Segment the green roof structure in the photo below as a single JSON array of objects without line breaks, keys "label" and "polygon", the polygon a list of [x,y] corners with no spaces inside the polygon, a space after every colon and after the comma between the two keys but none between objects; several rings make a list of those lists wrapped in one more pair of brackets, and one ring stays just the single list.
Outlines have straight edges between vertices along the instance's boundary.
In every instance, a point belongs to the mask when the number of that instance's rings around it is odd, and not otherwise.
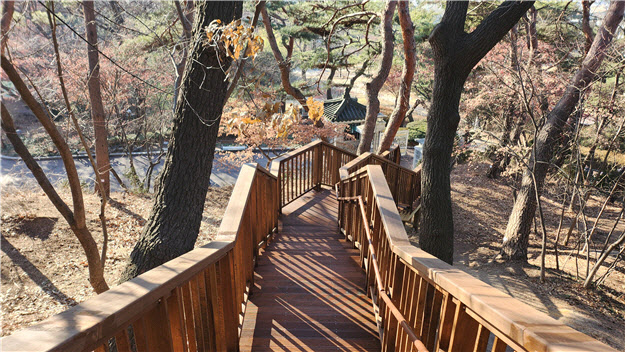
[{"label": "green roof structure", "polygon": [[324,115],[329,121],[347,124],[362,124],[365,120],[366,110],[366,106],[357,102],[358,99],[345,96],[340,97],[324,101]]}]

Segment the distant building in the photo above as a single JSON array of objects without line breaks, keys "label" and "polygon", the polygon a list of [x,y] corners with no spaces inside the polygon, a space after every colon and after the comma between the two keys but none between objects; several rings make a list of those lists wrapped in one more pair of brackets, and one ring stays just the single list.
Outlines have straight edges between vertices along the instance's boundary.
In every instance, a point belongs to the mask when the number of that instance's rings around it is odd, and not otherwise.
[{"label": "distant building", "polygon": [[340,97],[324,101],[324,115],[326,119],[330,121],[349,125],[348,132],[352,134],[357,133],[356,128],[359,125],[363,124],[365,122],[366,106],[359,103],[357,99],[344,95]]}]

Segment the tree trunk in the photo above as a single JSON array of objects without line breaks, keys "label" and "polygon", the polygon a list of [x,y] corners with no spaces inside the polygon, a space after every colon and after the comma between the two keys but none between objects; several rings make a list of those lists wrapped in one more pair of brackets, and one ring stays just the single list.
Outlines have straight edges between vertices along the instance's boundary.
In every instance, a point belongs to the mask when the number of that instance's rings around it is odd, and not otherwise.
[{"label": "tree trunk", "polygon": [[164,168],[159,180],[152,211],[141,237],[131,254],[130,261],[122,276],[122,281],[127,280],[164,263],[193,249],[199,231],[205,199],[209,185],[218,129],[228,82],[225,79],[225,74],[220,68],[230,65],[230,59],[224,54],[224,50],[211,47],[206,44],[204,28],[217,18],[226,24],[242,16],[242,3],[233,1],[208,1],[197,3],[193,34],[193,42],[183,77],[180,96],[186,98],[178,100],[174,121],[173,132],[170,140]]},{"label": "tree trunk", "polygon": [[183,10],[179,0],[174,1],[175,7],[180,21],[183,28],[183,39],[185,43],[183,45],[181,61],[178,64],[174,63],[175,65],[176,77],[174,85],[173,108],[176,109],[179,91],[184,70],[186,65],[188,54],[188,48],[190,44],[193,18],[193,2],[189,1],[186,6],[186,14]]},{"label": "tree trunk", "polygon": [[509,219],[502,246],[501,255],[505,258],[515,260],[527,260],[527,247],[531,224],[535,215],[536,203],[535,192],[532,173],[535,177],[538,190],[538,195],[542,195],[542,190],[548,168],[560,135],[569,117],[577,104],[582,93],[595,77],[595,73],[605,57],[606,51],[612,40],[615,32],[624,15],[624,1],[612,1],[603,23],[598,32],[593,43],[580,68],[576,73],[561,99],[549,114],[545,123],[541,128],[534,142],[534,148],[528,162],[528,167],[524,174],[520,190]]},{"label": "tree trunk", "polygon": [[291,56],[284,60],[284,58],[280,51],[272,28],[270,19],[264,2],[260,7],[260,11],[271,49],[279,67],[282,85],[287,94],[295,98],[302,106],[305,111],[309,112],[305,97],[299,89],[292,86],[290,79],[291,63]]},{"label": "tree trunk", "polygon": [[380,109],[380,103],[378,95],[389,74],[391,68],[393,56],[393,46],[394,36],[392,28],[392,20],[396,8],[397,2],[392,0],[388,0],[386,7],[381,16],[381,33],[383,33],[383,40],[380,66],[377,72],[371,81],[366,84],[366,111],[364,128],[357,151],[357,155],[370,151],[377,119]]},{"label": "tree trunk", "polygon": [[584,34],[585,39],[584,52],[584,58],[590,49],[593,42],[594,36],[593,31],[590,25],[590,12],[591,4],[595,1],[582,0],[582,31]]},{"label": "tree trunk", "polygon": [[56,127],[53,120],[47,115],[28,89],[11,63],[6,57],[2,56],[0,61],[3,69],[27,105],[42,125],[58,150],[64,164],[71,192],[73,204],[73,212],[58,195],[48,180],[43,171],[28,151],[15,131],[13,120],[5,106],[1,104],[2,128],[13,145],[15,150],[29,168],[48,197],[68,223],[81,245],[87,258],[90,283],[97,293],[101,293],[109,289],[104,277],[103,268],[96,243],[86,226],[84,203],[79,178],[75,164],[69,148]]},{"label": "tree trunk", "polygon": [[12,21],[14,10],[14,1],[3,1],[2,17],[0,24],[1,34],[0,47],[0,51],[3,56],[4,54],[7,43],[8,37],[8,31],[10,30],[10,26]]},{"label": "tree trunk", "polygon": [[431,33],[429,40],[434,52],[435,69],[432,100],[427,119],[427,131],[423,151],[420,225],[419,232],[419,244],[422,249],[451,264],[453,260],[453,224],[450,191],[450,161],[454,139],[460,118],[458,109],[462,90],[466,79],[472,69],[501,39],[505,35],[533,4],[533,2],[505,2],[489,14],[470,34],[464,31],[468,2],[447,2],[446,9],[441,21]]},{"label": "tree trunk", "polygon": [[407,1],[399,1],[398,5],[399,19],[402,30],[402,34],[404,49],[405,63],[402,74],[403,80],[400,86],[398,96],[400,98],[397,102],[388,123],[378,150],[379,155],[390,148],[394,140],[396,133],[405,119],[405,115],[409,107],[409,101],[411,89],[411,85],[413,80],[416,66],[416,46],[414,36],[414,27],[409,14],[409,7]]},{"label": "tree trunk", "polygon": [[[499,138],[501,148],[508,146],[511,142],[510,137],[512,132],[512,128],[515,109],[515,100],[510,97],[508,104],[508,109],[503,118],[503,128],[500,139]],[[509,153],[505,152],[498,152],[496,157],[487,175],[488,178],[498,178],[505,170],[509,164],[511,157]],[[510,32],[510,67],[513,71],[517,71],[519,67],[518,54],[518,47],[517,43],[518,33],[517,25],[515,25]]]},{"label": "tree trunk", "polygon": [[91,110],[91,114],[94,130],[96,156],[96,160],[99,176],[95,176],[101,182],[106,194],[102,197],[108,198],[110,193],[110,176],[109,172],[110,166],[108,150],[107,133],[107,129],[100,85],[97,27],[94,10],[94,1],[83,1],[83,5],[85,22],[87,44],[89,68],[88,87]]},{"label": "tree trunk", "polygon": [[337,69],[335,66],[331,68],[330,73],[327,79],[327,83],[326,98],[328,99],[332,99],[332,85],[333,79],[336,73]]}]

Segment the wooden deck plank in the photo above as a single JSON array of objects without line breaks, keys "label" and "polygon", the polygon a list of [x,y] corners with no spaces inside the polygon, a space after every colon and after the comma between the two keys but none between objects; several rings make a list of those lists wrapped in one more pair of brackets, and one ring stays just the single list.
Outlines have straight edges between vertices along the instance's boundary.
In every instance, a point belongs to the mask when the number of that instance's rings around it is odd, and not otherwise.
[{"label": "wooden deck plank", "polygon": [[346,242],[337,230],[337,202],[329,190],[319,192],[309,192],[283,208],[279,232],[259,259],[255,274],[255,287],[247,308],[240,341],[240,351],[380,351],[381,347],[370,301],[364,293],[365,274],[359,265],[359,252]]}]

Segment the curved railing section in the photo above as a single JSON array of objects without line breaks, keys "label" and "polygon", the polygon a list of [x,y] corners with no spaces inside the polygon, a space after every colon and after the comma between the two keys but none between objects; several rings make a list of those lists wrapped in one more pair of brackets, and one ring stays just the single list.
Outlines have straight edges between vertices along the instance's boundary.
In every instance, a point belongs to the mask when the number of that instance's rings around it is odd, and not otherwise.
[{"label": "curved railing section", "polygon": [[197,351],[238,351],[239,329],[249,293],[253,287],[255,260],[260,248],[265,246],[278,225],[278,205],[277,178],[255,164],[242,167],[215,241],[187,253],[47,320],[2,339],[2,351]]},{"label": "curved railing section", "polygon": [[[420,170],[411,170],[403,167],[387,158],[368,152],[359,156],[340,168],[340,178],[344,179],[352,173],[368,165],[380,165],[384,172],[390,190],[397,205],[403,207],[413,207],[418,200],[421,190],[421,177]],[[389,154],[384,155],[389,157]]]},{"label": "curved railing section", "polygon": [[[339,214],[339,223],[346,237],[360,250],[361,262],[367,273],[367,287],[372,295],[375,313],[380,330],[383,350],[400,351],[415,351],[416,337],[430,351],[503,351],[511,349],[518,351],[616,351],[611,348],[573,329],[413,246],[409,241],[381,165],[368,165],[343,178],[338,186]],[[394,307],[385,302],[385,296],[378,296],[381,288],[391,300]],[[402,321],[406,321],[411,331],[404,328]],[[358,199],[363,201],[363,213],[359,204]],[[366,215],[366,222],[361,222],[362,214]],[[367,251],[372,242],[372,252]],[[375,271],[378,267],[379,282]],[[400,314],[394,314],[396,308]]]},{"label": "curved railing section", "polygon": [[345,165],[357,156],[352,153],[332,145],[323,141],[318,140],[304,146],[288,153],[272,161],[270,171],[278,177],[279,185],[279,199],[281,208],[309,191],[322,185],[334,186],[340,179],[339,171],[341,166]]}]

